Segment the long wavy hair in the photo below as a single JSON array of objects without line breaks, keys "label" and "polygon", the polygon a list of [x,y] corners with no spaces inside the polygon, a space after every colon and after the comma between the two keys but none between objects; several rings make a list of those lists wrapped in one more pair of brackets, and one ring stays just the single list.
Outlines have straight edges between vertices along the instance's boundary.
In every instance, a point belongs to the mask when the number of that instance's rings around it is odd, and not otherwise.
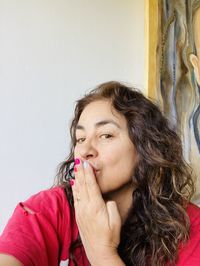
[{"label": "long wavy hair", "polygon": [[[178,248],[187,241],[189,236],[190,224],[186,209],[194,190],[191,170],[184,160],[182,153],[182,147],[180,139],[176,133],[171,129],[167,120],[162,114],[159,108],[153,102],[142,95],[139,91],[118,82],[111,81],[100,85],[90,92],[77,102],[74,117],[72,121],[70,131],[72,140],[70,153],[66,160],[59,166],[56,181],[56,185],[64,186],[72,210],[73,212],[73,200],[72,191],[69,182],[69,174],[71,170],[71,163],[74,158],[75,136],[75,130],[80,116],[85,107],[90,103],[99,100],[109,100],[116,111],[123,115],[126,119],[128,127],[129,136],[136,149],[138,156],[138,161],[132,179],[135,188],[132,195],[132,203],[127,218],[122,226],[120,243],[118,247],[118,251],[119,255],[126,265],[138,265],[142,266],[149,265],[163,265],[168,262],[172,266],[178,258]],[[76,265],[73,255],[74,249],[81,244],[80,236],[76,241],[72,243],[70,251],[71,258]]]}]

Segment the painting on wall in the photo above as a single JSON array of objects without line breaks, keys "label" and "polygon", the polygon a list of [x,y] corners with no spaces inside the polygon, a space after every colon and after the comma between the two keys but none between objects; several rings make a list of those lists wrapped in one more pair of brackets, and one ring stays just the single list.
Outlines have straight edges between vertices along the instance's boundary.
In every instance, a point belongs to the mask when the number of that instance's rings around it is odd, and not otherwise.
[{"label": "painting on wall", "polygon": [[200,30],[200,0],[150,0],[146,2],[146,22],[148,26],[147,32],[148,46],[148,66],[147,81],[148,95],[152,98],[156,99],[161,107],[165,115],[170,121],[172,126],[180,136],[182,141],[185,160],[189,163],[194,170],[194,174],[197,178],[196,183],[197,190],[193,200],[200,205]]}]

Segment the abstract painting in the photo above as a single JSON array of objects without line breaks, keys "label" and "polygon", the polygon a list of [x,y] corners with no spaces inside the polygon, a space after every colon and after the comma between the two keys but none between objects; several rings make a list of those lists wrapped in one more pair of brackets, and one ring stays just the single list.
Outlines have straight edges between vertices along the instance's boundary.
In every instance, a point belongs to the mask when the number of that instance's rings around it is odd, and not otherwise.
[{"label": "abstract painting", "polygon": [[180,136],[182,141],[184,157],[194,170],[194,175],[196,178],[196,193],[193,199],[196,203],[200,204],[200,29],[200,0],[150,0],[145,2],[146,6],[147,40],[147,50],[148,54],[147,71],[147,87],[149,97],[156,99],[161,107],[163,112],[170,122],[172,126]]}]

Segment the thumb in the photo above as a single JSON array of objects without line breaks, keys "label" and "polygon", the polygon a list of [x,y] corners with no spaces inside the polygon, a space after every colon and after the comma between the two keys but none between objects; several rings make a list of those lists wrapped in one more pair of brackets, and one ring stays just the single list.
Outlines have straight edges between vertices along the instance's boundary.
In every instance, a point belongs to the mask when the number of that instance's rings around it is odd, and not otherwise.
[{"label": "thumb", "polygon": [[119,244],[120,237],[121,223],[121,219],[119,211],[117,205],[115,201],[108,201],[106,204],[108,214],[109,218],[109,224],[110,228],[113,232],[114,233],[114,237],[117,241]]}]

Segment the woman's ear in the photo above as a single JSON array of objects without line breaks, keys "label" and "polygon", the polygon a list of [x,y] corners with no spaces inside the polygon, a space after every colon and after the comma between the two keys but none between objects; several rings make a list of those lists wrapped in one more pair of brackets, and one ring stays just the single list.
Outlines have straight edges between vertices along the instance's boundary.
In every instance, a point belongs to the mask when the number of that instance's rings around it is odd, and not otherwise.
[{"label": "woman's ear", "polygon": [[197,56],[193,54],[191,54],[190,57],[190,61],[194,69],[194,72],[196,80],[198,84],[199,86],[200,84],[200,71],[199,66],[200,68],[199,64],[199,60]]}]

